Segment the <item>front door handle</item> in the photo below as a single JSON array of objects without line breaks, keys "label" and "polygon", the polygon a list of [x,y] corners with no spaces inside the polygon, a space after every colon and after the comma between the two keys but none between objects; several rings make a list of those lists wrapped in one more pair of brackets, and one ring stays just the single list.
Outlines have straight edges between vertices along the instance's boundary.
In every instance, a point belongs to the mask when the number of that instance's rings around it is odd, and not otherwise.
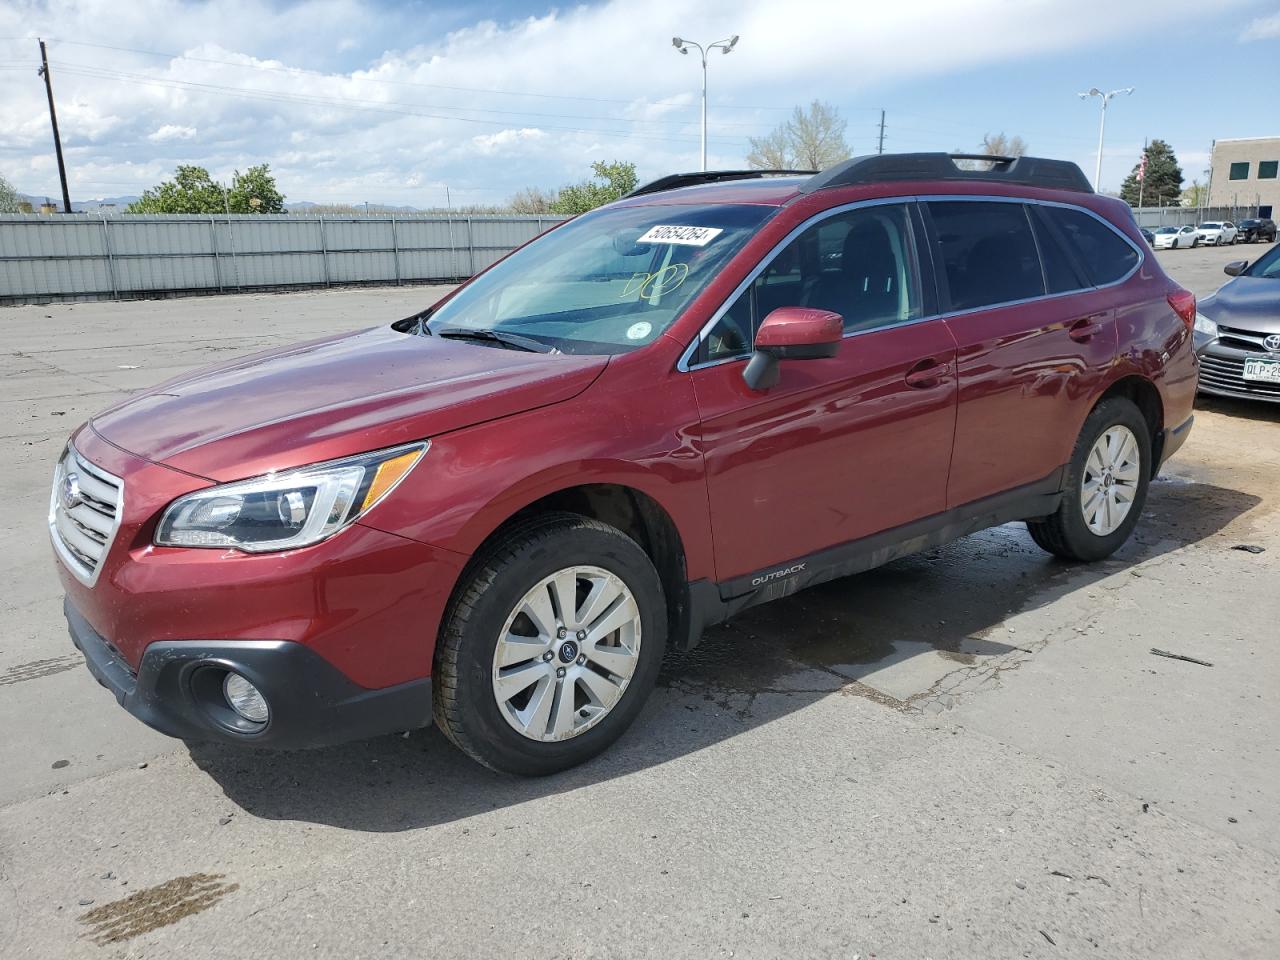
[{"label": "front door handle", "polygon": [[1076,320],[1069,328],[1068,333],[1072,340],[1083,343],[1088,341],[1101,332],[1102,326],[1100,322],[1101,316],[1092,316]]},{"label": "front door handle", "polygon": [[906,385],[919,389],[925,389],[935,386],[950,373],[950,364],[931,358],[917,362],[907,373],[905,379]]}]

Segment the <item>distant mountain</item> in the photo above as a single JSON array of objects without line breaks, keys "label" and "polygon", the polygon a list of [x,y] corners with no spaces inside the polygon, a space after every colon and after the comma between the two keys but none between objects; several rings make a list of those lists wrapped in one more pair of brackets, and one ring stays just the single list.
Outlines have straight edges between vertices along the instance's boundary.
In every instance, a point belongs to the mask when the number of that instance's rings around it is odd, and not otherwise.
[{"label": "distant mountain", "polygon": [[[135,195],[126,195],[84,200],[72,200],[73,212],[99,213],[104,212],[122,212],[132,203],[140,198]],[[333,209],[351,213],[359,213],[365,209],[365,203],[324,203],[302,200],[286,202],[286,209],[296,212],[306,212],[315,208]],[[368,210],[372,213],[413,213],[428,212],[408,204],[399,206],[369,203]],[[37,212],[43,203],[51,203],[61,211],[61,197],[18,194],[19,199],[30,203]]]},{"label": "distant mountain", "polygon": [[[86,200],[72,200],[72,207],[73,212],[123,211],[127,206],[137,200],[139,196],[117,196]],[[18,194],[19,199],[31,203],[34,210],[38,211],[41,205],[48,202],[61,209],[61,197]]]}]

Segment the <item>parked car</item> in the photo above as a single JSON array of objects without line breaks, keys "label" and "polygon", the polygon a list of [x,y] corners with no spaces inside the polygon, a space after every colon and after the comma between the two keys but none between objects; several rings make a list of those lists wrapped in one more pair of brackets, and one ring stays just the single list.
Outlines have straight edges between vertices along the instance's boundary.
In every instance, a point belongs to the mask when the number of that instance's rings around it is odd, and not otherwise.
[{"label": "parked car", "polygon": [[1166,226],[1157,228],[1154,233],[1153,249],[1176,249],[1184,247],[1194,248],[1200,244],[1200,237],[1195,227],[1189,225],[1179,226]]},{"label": "parked car", "polygon": [[1153,232],[1146,228],[1139,228],[1142,236],[1149,246],[1154,246],[1155,237]]},{"label": "parked car", "polygon": [[1197,229],[1197,233],[1201,242],[1207,244],[1217,246],[1235,243],[1238,231],[1235,225],[1229,221],[1213,221],[1200,224]]},{"label": "parked car", "polygon": [[1201,365],[1200,388],[1204,393],[1280,402],[1280,246],[1270,250],[1252,264],[1243,260],[1230,262],[1223,269],[1232,279],[1199,306],[1196,317],[1194,338]]},{"label": "parked car", "polygon": [[1277,235],[1277,227],[1275,221],[1269,218],[1251,218],[1243,220],[1238,224],[1239,234],[1238,238],[1239,242],[1253,242],[1259,240],[1266,242],[1275,242]]},{"label": "parked car", "polygon": [[75,431],[56,468],[48,518],[71,634],[93,673],[135,716],[170,735],[252,746],[300,747],[438,724],[460,749],[496,770],[544,775],[597,755],[632,723],[653,686],[666,648],[691,648],[706,628],[754,606],[996,524],[1022,520],[1042,549],[1077,562],[1104,559],[1127,540],[1140,519],[1149,480],[1188,437],[1197,375],[1191,335],[1196,298],[1171,280],[1149,254],[1124,203],[1095,194],[1076,164],[1026,157],[965,171],[947,154],[885,155],[852,159],[816,175],[766,177],[759,171],[674,175],[552,229],[413,317],[193,372],[117,403]]}]

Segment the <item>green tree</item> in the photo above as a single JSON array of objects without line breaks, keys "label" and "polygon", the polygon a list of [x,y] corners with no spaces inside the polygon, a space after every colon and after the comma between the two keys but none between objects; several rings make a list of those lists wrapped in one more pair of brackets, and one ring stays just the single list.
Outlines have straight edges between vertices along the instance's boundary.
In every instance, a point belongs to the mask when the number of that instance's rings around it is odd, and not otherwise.
[{"label": "green tree", "polygon": [[228,193],[228,200],[233,213],[285,213],[285,197],[278,189],[275,179],[270,172],[268,163],[249,167],[243,175],[238,170],[234,174],[231,187]]},{"label": "green tree", "polygon": [[1167,142],[1158,139],[1152,141],[1145,149],[1146,162],[1145,183],[1138,180],[1141,163],[1136,164],[1121,186],[1120,198],[1132,206],[1137,207],[1140,199],[1143,206],[1156,206],[1178,204],[1182,194],[1184,178],[1173,149]]},{"label": "green tree", "polygon": [[16,191],[5,178],[0,177],[0,213],[15,213],[20,211],[20,201]]},{"label": "green tree", "polygon": [[638,183],[635,164],[622,161],[605,162],[596,160],[592,165],[594,179],[562,188],[552,206],[552,213],[564,215],[577,215],[618,199],[635,189]]},{"label": "green tree", "polygon": [[814,99],[807,110],[799,106],[795,107],[791,118],[763,137],[750,139],[751,149],[747,157],[748,166],[757,169],[801,169],[818,171],[851,157],[851,150],[845,139],[847,124],[834,106]]},{"label": "green tree", "polygon": [[284,211],[284,196],[279,192],[266,164],[251,167],[244,175],[236,171],[229,189],[215,182],[205,168],[192,165],[180,165],[176,169],[174,178],[148,190],[125,210],[129,213],[158,214],[211,214],[227,212],[248,214],[257,213],[279,213]]}]

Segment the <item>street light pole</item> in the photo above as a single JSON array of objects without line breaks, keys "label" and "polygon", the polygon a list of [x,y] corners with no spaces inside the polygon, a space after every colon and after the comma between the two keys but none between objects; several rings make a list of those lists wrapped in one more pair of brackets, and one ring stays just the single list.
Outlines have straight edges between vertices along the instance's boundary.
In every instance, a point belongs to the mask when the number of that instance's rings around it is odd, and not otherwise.
[{"label": "street light pole", "polygon": [[1101,98],[1101,116],[1098,148],[1095,172],[1094,185],[1095,192],[1100,191],[1100,183],[1103,147],[1105,132],[1106,111],[1110,99],[1120,94],[1131,95],[1135,88],[1131,87],[1104,92],[1094,86],[1088,92],[1077,94],[1083,101],[1095,96]]},{"label": "street light pole", "polygon": [[727,39],[718,41],[705,47],[698,43],[674,37],[672,41],[673,46],[682,54],[687,55],[689,46],[699,49],[702,71],[701,106],[701,170],[705,172],[707,168],[707,57],[711,50],[720,49],[725,56],[733,50],[739,39],[737,34]]}]

